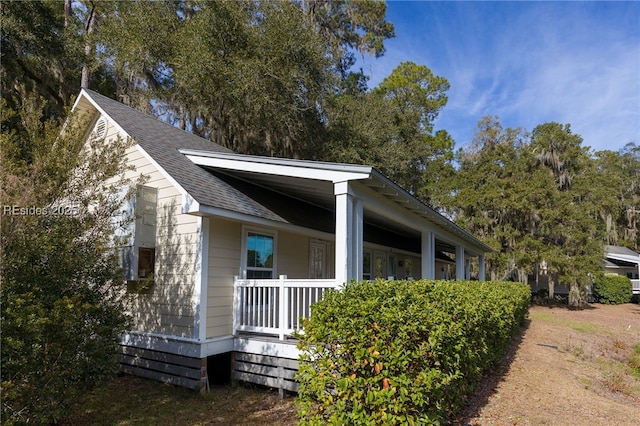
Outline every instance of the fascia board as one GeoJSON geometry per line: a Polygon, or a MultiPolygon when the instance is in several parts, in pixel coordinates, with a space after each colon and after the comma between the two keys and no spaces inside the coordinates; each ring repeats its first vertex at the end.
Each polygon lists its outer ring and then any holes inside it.
{"type": "Polygon", "coordinates": [[[465,251],[475,256],[486,253],[476,243],[451,232],[451,229],[442,226],[442,225],[403,207],[387,198],[379,199],[371,189],[365,187],[354,189],[354,195],[362,200],[365,204],[365,209],[386,217],[398,223],[421,232],[429,231],[434,233],[437,239],[456,245],[461,245],[465,247],[465,251]],[[415,219],[417,214],[418,220],[415,219]]]}
{"type": "Polygon", "coordinates": [[[244,337],[236,337],[234,340],[234,350],[237,351],[262,355],[272,356],[291,359],[298,359],[300,353],[296,345],[283,342],[266,342],[244,337]]]}
{"type": "Polygon", "coordinates": [[[623,255],[619,254],[606,253],[605,256],[607,258],[624,261],[632,263],[640,264],[640,256],[623,255]]]}
{"type": "Polygon", "coordinates": [[[128,346],[138,347],[148,349],[191,357],[200,357],[200,343],[197,339],[165,334],[140,331],[128,331],[121,335],[121,344],[128,346]]]}
{"type": "Polygon", "coordinates": [[[389,187],[407,202],[407,209],[424,218],[440,228],[458,237],[461,243],[463,240],[465,246],[470,246],[477,250],[474,255],[493,252],[491,248],[455,223],[448,219],[417,199],[397,184],[376,170],[374,169],[372,173],[372,179],[375,179],[385,186],[389,187]]]}
{"type": "Polygon", "coordinates": [[[372,168],[367,166],[361,166],[286,159],[209,152],[188,150],[180,150],[186,157],[196,165],[212,167],[221,169],[241,171],[300,178],[328,181],[335,183],[345,181],[365,179],[370,177],[372,168]]]}
{"type": "Polygon", "coordinates": [[[117,121],[111,118],[109,114],[105,112],[103,108],[96,102],[92,98],[90,94],[85,91],[85,89],[82,89],[80,95],[76,100],[74,104],[73,109],[75,109],[79,102],[82,97],[86,98],[100,113],[102,115],[109,118],[111,122],[112,122],[119,132],[127,137],[132,138],[120,125],[117,121]]]}
{"type": "Polygon", "coordinates": [[[121,341],[124,345],[149,349],[196,358],[201,358],[222,353],[232,352],[234,349],[234,336],[230,335],[215,337],[204,340],[199,340],[192,338],[184,338],[179,336],[139,331],[131,331],[124,333],[121,337],[121,341]]]}

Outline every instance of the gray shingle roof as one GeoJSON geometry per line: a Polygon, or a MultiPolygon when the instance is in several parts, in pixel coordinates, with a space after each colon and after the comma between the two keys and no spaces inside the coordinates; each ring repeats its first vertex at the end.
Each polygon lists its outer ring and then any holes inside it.
{"type": "Polygon", "coordinates": [[[194,164],[177,150],[182,149],[190,149],[207,151],[233,153],[229,149],[177,128],[98,93],[90,90],[85,90],[89,97],[105,111],[126,132],[180,185],[198,202],[202,205],[208,206],[282,222],[287,222],[283,218],[205,170],[194,164]]]}
{"type": "Polygon", "coordinates": [[[605,254],[621,255],[635,257],[639,256],[639,254],[628,248],[622,246],[606,245],[605,248],[605,254]]]}
{"type": "MultiPolygon", "coordinates": [[[[173,179],[200,205],[274,221],[302,226],[309,226],[306,220],[298,221],[300,214],[292,214],[293,206],[282,206],[272,202],[265,202],[265,198],[250,192],[245,193],[242,186],[221,178],[199,166],[190,160],[178,150],[207,152],[215,154],[233,154],[234,152],[220,145],[179,129],[91,90],[84,89],[85,95],[109,116],[173,179]]],[[[407,199],[414,200],[416,208],[410,210],[416,212],[426,220],[437,225],[471,243],[482,252],[491,252],[491,248],[443,216],[413,197],[401,188],[397,187],[398,193],[407,199]]],[[[398,186],[374,170],[371,174],[386,185],[398,186]]],[[[286,159],[268,159],[267,163],[294,162],[286,159]]],[[[352,168],[357,166],[332,164],[330,167],[342,166],[352,168]]],[[[322,163],[314,163],[314,167],[321,167],[322,163]]]]}

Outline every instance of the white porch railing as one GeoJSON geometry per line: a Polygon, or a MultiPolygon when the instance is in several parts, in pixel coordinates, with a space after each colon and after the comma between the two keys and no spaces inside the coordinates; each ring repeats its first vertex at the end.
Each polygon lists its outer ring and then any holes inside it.
{"type": "Polygon", "coordinates": [[[633,294],[640,294],[640,279],[633,279],[631,280],[632,284],[633,294]]]}
{"type": "Polygon", "coordinates": [[[321,299],[327,289],[336,287],[336,281],[332,279],[323,280],[311,279],[295,279],[289,280],[283,275],[276,279],[244,279],[234,278],[234,303],[233,328],[234,334],[243,331],[278,335],[279,339],[283,340],[285,336],[290,335],[301,326],[301,319],[310,317],[310,306],[321,299]]]}

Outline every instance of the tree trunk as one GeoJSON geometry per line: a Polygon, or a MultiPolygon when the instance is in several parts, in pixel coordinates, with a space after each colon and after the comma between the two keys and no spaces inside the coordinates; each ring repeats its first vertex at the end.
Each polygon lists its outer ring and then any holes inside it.
{"type": "Polygon", "coordinates": [[[71,16],[72,6],[72,0],[64,0],[64,24],[65,28],[69,26],[71,16]]]}
{"type": "Polygon", "coordinates": [[[583,309],[586,304],[586,293],[580,284],[576,282],[571,284],[570,287],[568,304],[570,309],[583,309]]]}
{"type": "Polygon", "coordinates": [[[85,42],[84,51],[85,57],[82,69],[81,88],[89,88],[90,74],[89,63],[89,59],[93,49],[89,37],[93,32],[95,27],[96,19],[96,7],[92,1],[88,3],[90,4],[90,8],[86,26],[85,29],[85,42]]]}
{"type": "Polygon", "coordinates": [[[548,296],[551,300],[552,299],[554,298],[555,286],[555,278],[553,274],[549,273],[548,286],[548,296]]]}

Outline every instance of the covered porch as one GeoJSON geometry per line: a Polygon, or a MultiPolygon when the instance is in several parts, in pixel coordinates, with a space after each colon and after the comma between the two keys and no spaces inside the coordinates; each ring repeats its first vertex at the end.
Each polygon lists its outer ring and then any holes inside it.
{"type": "MultiPolygon", "coordinates": [[[[413,253],[420,264],[402,278],[437,279],[436,263],[438,257],[446,259],[456,267],[446,275],[448,279],[471,279],[470,258],[477,258],[475,277],[479,280],[485,280],[485,266],[484,255],[492,250],[472,235],[418,199],[371,167],[366,166],[261,157],[203,151],[179,150],[192,162],[208,171],[261,206],[261,211],[249,211],[247,215],[233,214],[232,218],[315,236],[332,242],[334,262],[329,273],[322,277],[312,276],[308,278],[333,278],[339,283],[374,278],[380,270],[374,247],[381,247],[385,252],[413,253]],[[373,262],[372,271],[365,270],[368,262],[373,262]]],[[[204,215],[228,216],[223,210],[199,206],[199,212],[204,215]]],[[[381,277],[398,276],[385,266],[381,277]]]]}
{"type": "MultiPolygon", "coordinates": [[[[229,226],[222,225],[225,230],[241,225],[239,270],[233,280],[233,333],[257,333],[284,339],[300,327],[300,318],[308,317],[311,304],[321,299],[328,288],[338,288],[351,280],[376,279],[485,279],[484,255],[492,250],[473,236],[419,200],[371,167],[355,165],[260,157],[205,151],[179,150],[191,161],[246,198],[235,200],[234,211],[202,205],[197,206],[197,214],[221,221],[229,221],[229,226]]],[[[212,229],[213,241],[225,232],[217,221],[212,229]]]]}
{"type": "Polygon", "coordinates": [[[234,300],[233,331],[235,336],[244,333],[260,334],[266,336],[277,336],[279,340],[286,340],[297,330],[301,329],[303,319],[308,318],[311,311],[310,306],[320,300],[328,289],[336,288],[336,281],[332,279],[320,280],[288,279],[283,275],[276,279],[234,279],[234,300]]]}

